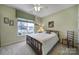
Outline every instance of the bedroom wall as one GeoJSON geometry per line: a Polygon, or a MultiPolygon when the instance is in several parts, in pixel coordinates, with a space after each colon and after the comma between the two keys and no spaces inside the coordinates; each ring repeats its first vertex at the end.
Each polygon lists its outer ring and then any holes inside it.
{"type": "Polygon", "coordinates": [[[78,55],[79,53],[79,4],[78,6],[78,55]]]}
{"type": "Polygon", "coordinates": [[[17,33],[17,22],[16,13],[16,9],[3,5],[0,5],[0,36],[1,46],[4,46],[12,44],[17,42],[24,41],[25,40],[25,36],[18,36],[17,33]],[[4,21],[4,17],[8,17],[9,19],[14,20],[14,26],[9,26],[9,24],[5,24],[4,21]]]}
{"type": "MultiPolygon", "coordinates": [[[[56,13],[55,14],[51,14],[52,15],[46,16],[46,17],[42,18],[43,21],[43,24],[44,24],[44,29],[46,30],[46,29],[50,29],[50,30],[58,30],[60,32],[60,37],[62,40],[63,38],[67,38],[67,32],[68,30],[74,30],[75,31],[77,30],[77,6],[74,6],[63,10],[56,13]],[[49,21],[54,21],[54,27],[53,28],[48,28],[48,23],[49,21]]],[[[77,32],[76,33],[77,33],[77,32]]],[[[77,34],[76,35],[77,35],[77,34]]]]}
{"type": "MultiPolygon", "coordinates": [[[[0,23],[0,46],[1,46],[1,23],[0,23]]],[[[0,19],[1,19],[1,15],[0,15],[0,19]]],[[[0,20],[0,22],[2,21],[0,20]]],[[[1,14],[1,12],[0,13],[1,14]]],[[[0,10],[1,11],[1,10],[0,10]]]]}
{"type": "Polygon", "coordinates": [[[25,40],[24,39],[24,37],[18,37],[17,34],[17,25],[16,12],[15,14],[16,10],[13,8],[12,8],[2,5],[0,5],[0,17],[1,17],[0,21],[0,25],[1,31],[0,29],[1,35],[0,34],[1,38],[1,46],[3,46],[11,44],[17,42],[25,40]],[[4,17],[8,17],[10,20],[14,20],[14,26],[9,26],[9,24],[5,24],[4,21],[4,17]]]}

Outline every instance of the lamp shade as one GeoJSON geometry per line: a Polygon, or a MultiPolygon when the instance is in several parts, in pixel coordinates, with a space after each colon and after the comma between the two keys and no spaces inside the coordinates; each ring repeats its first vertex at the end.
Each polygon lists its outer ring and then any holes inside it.
{"type": "Polygon", "coordinates": [[[44,30],[42,26],[40,26],[37,32],[44,32],[44,30]]]}

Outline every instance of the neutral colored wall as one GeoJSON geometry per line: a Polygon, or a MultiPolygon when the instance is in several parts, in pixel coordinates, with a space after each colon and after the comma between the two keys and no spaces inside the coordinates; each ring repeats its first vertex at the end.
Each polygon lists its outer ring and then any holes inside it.
{"type": "Polygon", "coordinates": [[[79,4],[78,6],[78,43],[79,41],[79,4]]]}
{"type": "Polygon", "coordinates": [[[0,34],[1,38],[1,46],[9,45],[10,44],[21,41],[25,40],[25,38],[23,37],[17,36],[17,23],[16,14],[16,10],[13,8],[8,7],[3,5],[0,5],[0,18],[1,16],[0,21],[0,26],[1,32],[0,30],[1,36],[0,34]],[[10,20],[14,20],[14,26],[9,26],[9,24],[5,24],[4,21],[4,17],[8,17],[10,20]]]}
{"type": "MultiPolygon", "coordinates": [[[[1,23],[0,23],[0,46],[1,46],[1,23]]],[[[0,19],[1,19],[1,15],[0,15],[0,19]]],[[[2,21],[0,20],[0,22],[2,21]]],[[[0,13],[1,14],[1,12],[0,13]]],[[[1,11],[1,10],[0,10],[1,11]]]]}
{"type": "Polygon", "coordinates": [[[78,55],[79,53],[79,4],[78,6],[78,55]]]}
{"type": "Polygon", "coordinates": [[[44,26],[45,29],[57,30],[60,31],[60,35],[61,39],[63,38],[67,38],[67,32],[68,30],[72,30],[76,31],[77,27],[77,7],[75,6],[68,8],[56,13],[43,18],[42,17],[44,26]],[[50,21],[54,21],[54,27],[52,28],[48,28],[48,22],[50,21]]]}

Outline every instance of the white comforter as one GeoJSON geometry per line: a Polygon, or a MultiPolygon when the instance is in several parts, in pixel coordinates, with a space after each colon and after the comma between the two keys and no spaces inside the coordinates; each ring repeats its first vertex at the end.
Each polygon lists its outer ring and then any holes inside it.
{"type": "Polygon", "coordinates": [[[57,35],[55,34],[57,33],[52,32],[51,34],[45,33],[38,33],[30,35],[28,35],[34,38],[42,43],[42,50],[43,54],[47,54],[51,49],[58,41],[59,40],[57,35]]]}

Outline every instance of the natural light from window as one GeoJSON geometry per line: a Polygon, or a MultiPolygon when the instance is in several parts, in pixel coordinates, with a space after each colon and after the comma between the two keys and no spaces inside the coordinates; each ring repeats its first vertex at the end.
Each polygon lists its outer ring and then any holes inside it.
{"type": "Polygon", "coordinates": [[[35,23],[26,21],[20,20],[19,19],[17,23],[18,27],[18,35],[23,35],[30,34],[34,33],[34,24],[35,23]]]}

